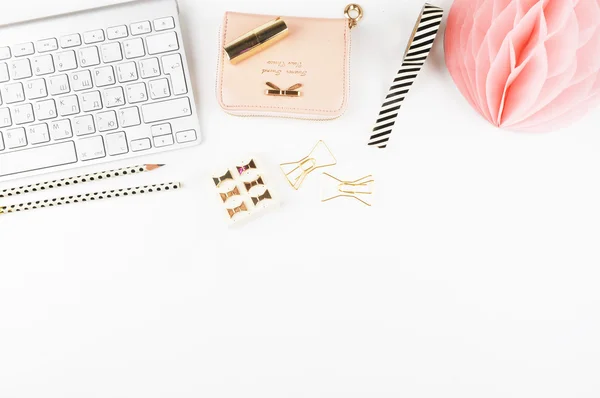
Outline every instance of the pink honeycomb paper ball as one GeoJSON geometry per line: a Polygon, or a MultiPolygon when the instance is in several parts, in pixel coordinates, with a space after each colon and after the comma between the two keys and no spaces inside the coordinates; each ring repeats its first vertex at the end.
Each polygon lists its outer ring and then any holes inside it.
{"type": "Polygon", "coordinates": [[[550,131],[567,125],[582,117],[588,110],[600,103],[600,0],[455,0],[448,19],[445,40],[446,60],[447,66],[458,88],[469,102],[483,117],[496,126],[517,131],[550,131]]]}

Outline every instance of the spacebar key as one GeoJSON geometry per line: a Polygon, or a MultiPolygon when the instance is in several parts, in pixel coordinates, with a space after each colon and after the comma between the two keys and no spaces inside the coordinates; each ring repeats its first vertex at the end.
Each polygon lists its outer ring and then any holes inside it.
{"type": "Polygon", "coordinates": [[[3,154],[0,154],[0,177],[36,170],[78,162],[75,147],[73,141],[68,142],[22,150],[3,154]]]}
{"type": "Polygon", "coordinates": [[[192,114],[189,98],[185,97],[182,98],[143,105],[142,110],[143,118],[145,123],[151,123],[188,116],[192,114]]]}

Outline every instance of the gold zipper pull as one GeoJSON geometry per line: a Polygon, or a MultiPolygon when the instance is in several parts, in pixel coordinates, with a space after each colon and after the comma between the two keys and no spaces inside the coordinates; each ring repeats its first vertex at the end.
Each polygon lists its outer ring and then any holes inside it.
{"type": "Polygon", "coordinates": [[[361,6],[353,3],[346,6],[344,12],[345,17],[349,20],[349,28],[352,29],[357,26],[358,22],[362,19],[363,15],[363,10],[361,6]]]}

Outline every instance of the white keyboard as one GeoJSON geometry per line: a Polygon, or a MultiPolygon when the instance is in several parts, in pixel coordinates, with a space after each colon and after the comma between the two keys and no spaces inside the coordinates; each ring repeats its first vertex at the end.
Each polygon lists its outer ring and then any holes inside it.
{"type": "Polygon", "coordinates": [[[0,27],[0,181],[52,171],[61,170],[186,147],[200,143],[200,134],[197,114],[179,22],[176,0],[144,0],[0,27]]]}

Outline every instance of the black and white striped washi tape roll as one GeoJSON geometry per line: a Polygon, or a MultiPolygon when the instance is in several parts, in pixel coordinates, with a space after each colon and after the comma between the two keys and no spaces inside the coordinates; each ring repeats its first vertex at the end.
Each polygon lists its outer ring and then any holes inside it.
{"type": "Polygon", "coordinates": [[[409,91],[426,61],[440,27],[443,15],[443,9],[429,4],[425,4],[418,19],[407,47],[402,65],[396,76],[383,104],[368,144],[380,148],[386,148],[400,109],[409,91]]]}

